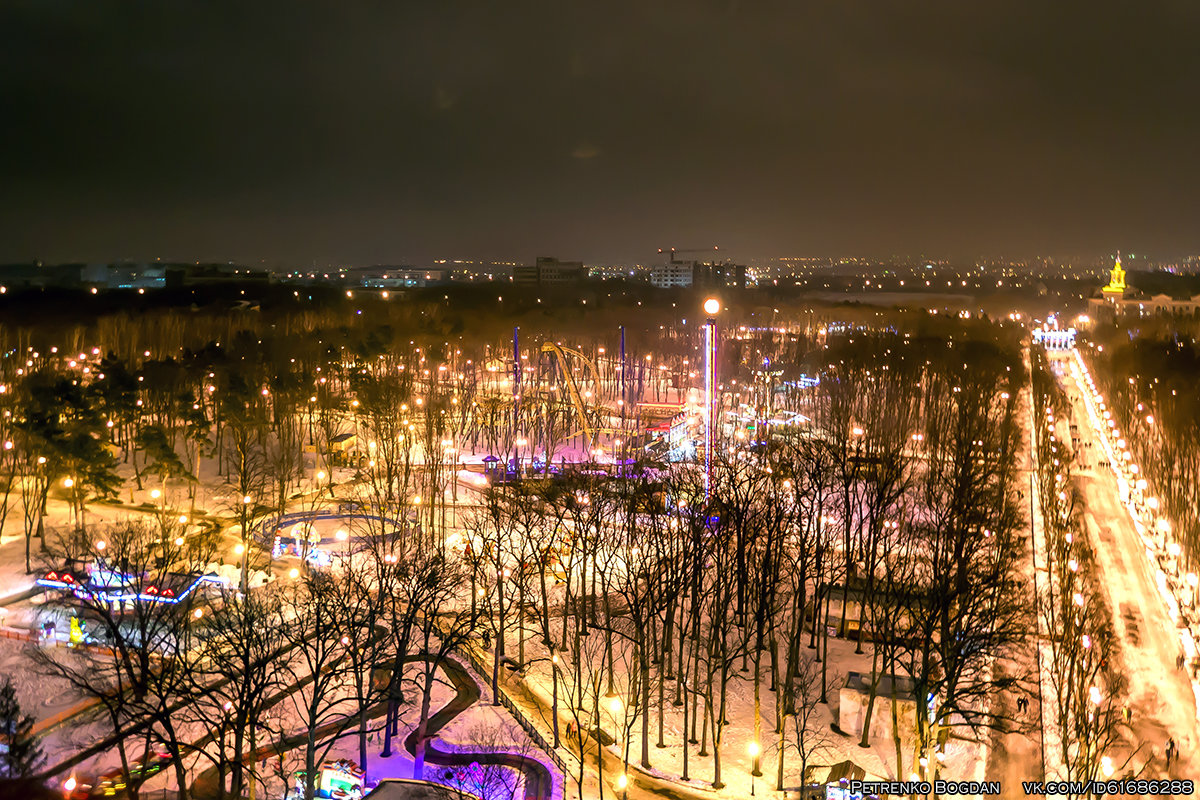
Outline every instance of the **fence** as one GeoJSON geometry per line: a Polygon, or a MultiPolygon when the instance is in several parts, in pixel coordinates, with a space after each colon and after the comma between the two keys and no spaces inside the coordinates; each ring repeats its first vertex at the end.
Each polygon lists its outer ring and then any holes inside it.
{"type": "Polygon", "coordinates": [[[29,641],[35,640],[35,636],[28,630],[15,628],[8,626],[0,626],[0,637],[29,641]]]}
{"type": "MultiPolygon", "coordinates": [[[[508,695],[502,687],[498,687],[496,698],[502,706],[506,708],[534,743],[549,756],[551,760],[559,769],[565,779],[570,773],[568,767],[555,748],[547,740],[524,711],[508,695]]],[[[481,677],[490,673],[491,666],[485,665],[479,655],[473,647],[465,646],[459,650],[466,655],[472,666],[481,677]]]]}

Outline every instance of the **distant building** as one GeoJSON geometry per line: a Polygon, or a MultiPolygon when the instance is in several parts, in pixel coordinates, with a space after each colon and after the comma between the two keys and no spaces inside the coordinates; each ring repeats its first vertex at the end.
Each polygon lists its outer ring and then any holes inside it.
{"type": "Polygon", "coordinates": [[[166,286],[166,280],[167,270],[164,266],[133,264],[110,265],[107,269],[107,280],[102,284],[105,288],[116,289],[162,288],[166,286]]]}
{"type": "Polygon", "coordinates": [[[1114,266],[1110,273],[1110,283],[1101,289],[1102,297],[1118,300],[1122,298],[1126,290],[1125,271],[1122,267],[1121,263],[1120,254],[1118,253],[1114,266]]]}
{"type": "Polygon", "coordinates": [[[534,265],[518,265],[513,268],[513,283],[530,285],[561,284],[574,282],[584,279],[587,274],[581,261],[561,261],[557,258],[543,257],[538,257],[534,265]]]}
{"type": "Polygon", "coordinates": [[[273,275],[265,269],[253,269],[235,264],[200,263],[192,264],[166,265],[165,270],[165,285],[172,288],[189,287],[237,282],[241,283],[268,284],[273,282],[273,275]]]}
{"type": "Polygon", "coordinates": [[[1100,319],[1106,315],[1118,317],[1128,315],[1143,317],[1150,316],[1189,316],[1200,312],[1200,294],[1185,298],[1174,298],[1164,293],[1148,296],[1133,288],[1120,298],[1102,297],[1089,299],[1089,318],[1100,319]]]}
{"type": "Polygon", "coordinates": [[[660,288],[690,288],[693,284],[693,270],[694,262],[673,262],[657,265],[651,268],[650,279],[651,285],[660,288]]]}
{"type": "Polygon", "coordinates": [[[1189,298],[1177,299],[1165,294],[1149,296],[1126,284],[1126,273],[1121,264],[1119,254],[1110,273],[1110,282],[1100,290],[1100,296],[1089,299],[1089,317],[1094,321],[1106,316],[1113,317],[1132,315],[1140,317],[1164,315],[1193,315],[1200,311],[1200,295],[1194,295],[1189,298]]]}
{"type": "Polygon", "coordinates": [[[36,264],[0,265],[0,284],[10,287],[47,288],[142,289],[177,288],[209,284],[240,283],[269,283],[272,277],[268,271],[223,263],[173,263],[156,261],[148,263],[135,262],[47,265],[36,264]]]}
{"type": "Polygon", "coordinates": [[[447,273],[443,270],[431,269],[420,269],[412,267],[396,267],[376,266],[368,268],[355,268],[348,271],[348,275],[353,282],[365,288],[376,288],[383,289],[420,287],[439,284],[445,281],[447,273]]]}
{"type": "Polygon", "coordinates": [[[651,269],[650,280],[651,285],[660,288],[745,288],[747,267],[727,262],[677,261],[673,259],[667,263],[656,265],[651,269]]]}
{"type": "Polygon", "coordinates": [[[46,265],[36,263],[0,265],[0,284],[8,288],[20,287],[31,288],[66,287],[78,285],[84,265],[80,264],[56,265],[46,265]]]}
{"type": "MultiPolygon", "coordinates": [[[[636,266],[632,267],[624,265],[593,265],[588,268],[588,277],[593,279],[606,280],[621,279],[626,280],[637,279],[641,271],[636,266]]],[[[644,273],[641,279],[645,279],[644,273]]]]}
{"type": "Polygon", "coordinates": [[[746,283],[747,267],[726,262],[721,264],[697,264],[693,270],[693,286],[718,288],[723,287],[745,289],[746,283]]]}

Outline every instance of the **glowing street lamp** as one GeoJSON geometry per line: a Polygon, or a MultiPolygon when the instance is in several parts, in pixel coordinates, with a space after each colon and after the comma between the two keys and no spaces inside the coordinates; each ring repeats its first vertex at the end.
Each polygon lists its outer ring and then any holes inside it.
{"type": "Polygon", "coordinates": [[[522,473],[522,461],[521,448],[526,447],[528,443],[527,439],[523,437],[516,438],[514,443],[515,447],[515,457],[518,474],[522,473]]]}
{"type": "Polygon", "coordinates": [[[759,744],[756,740],[752,740],[748,746],[748,753],[752,759],[751,782],[751,796],[755,796],[755,778],[761,774],[759,759],[761,750],[759,744]]]}
{"type": "Polygon", "coordinates": [[[344,546],[345,555],[348,559],[350,554],[349,545],[349,533],[344,529],[338,529],[335,533],[335,537],[338,541],[342,542],[344,546]]]}
{"type": "Polygon", "coordinates": [[[711,296],[703,303],[703,309],[707,316],[705,327],[705,397],[706,401],[705,420],[705,470],[704,485],[706,499],[709,495],[711,490],[712,462],[712,452],[714,444],[713,430],[714,426],[714,388],[716,380],[716,316],[721,310],[720,300],[711,296]]]}

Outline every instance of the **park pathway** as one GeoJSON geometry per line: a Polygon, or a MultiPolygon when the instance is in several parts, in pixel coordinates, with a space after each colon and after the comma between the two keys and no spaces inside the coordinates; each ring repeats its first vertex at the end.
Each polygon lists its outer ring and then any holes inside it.
{"type": "MultiPolygon", "coordinates": [[[[462,665],[452,659],[445,659],[438,665],[455,689],[455,695],[446,705],[431,716],[428,725],[425,761],[440,766],[465,766],[475,763],[508,767],[522,773],[525,789],[524,800],[554,800],[553,779],[548,767],[535,757],[506,752],[460,750],[450,751],[438,749],[433,740],[437,733],[479,701],[481,694],[480,686],[462,665]]],[[[308,737],[308,731],[303,731],[262,746],[242,757],[244,762],[263,760],[302,746],[308,737]]],[[[190,791],[194,800],[204,800],[217,796],[217,769],[212,765],[194,780],[190,791]]],[[[317,729],[317,740],[347,730],[347,724],[358,722],[354,719],[329,723],[317,729]]],[[[373,719],[385,713],[388,704],[381,703],[367,710],[367,719],[373,719]]],[[[417,735],[415,729],[404,740],[405,750],[414,755],[417,735]]],[[[278,697],[276,702],[300,688],[299,684],[278,697]]],[[[430,661],[432,656],[412,656],[409,661],[423,660],[430,661]]]]}

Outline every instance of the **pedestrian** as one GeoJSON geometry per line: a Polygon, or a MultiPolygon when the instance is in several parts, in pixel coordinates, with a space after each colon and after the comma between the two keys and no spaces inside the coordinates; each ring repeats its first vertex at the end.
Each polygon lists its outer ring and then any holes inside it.
{"type": "Polygon", "coordinates": [[[1182,670],[1184,665],[1185,657],[1183,653],[1180,653],[1177,657],[1177,669],[1182,670]]]}
{"type": "Polygon", "coordinates": [[[1126,722],[1128,725],[1131,721],[1131,708],[1127,702],[1123,706],[1123,714],[1126,722]]]}
{"type": "Polygon", "coordinates": [[[1176,747],[1173,738],[1169,738],[1165,749],[1167,770],[1169,770],[1171,761],[1176,753],[1176,747]]]}

